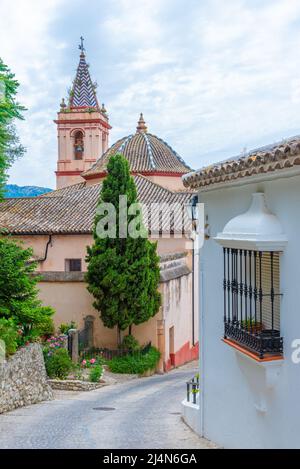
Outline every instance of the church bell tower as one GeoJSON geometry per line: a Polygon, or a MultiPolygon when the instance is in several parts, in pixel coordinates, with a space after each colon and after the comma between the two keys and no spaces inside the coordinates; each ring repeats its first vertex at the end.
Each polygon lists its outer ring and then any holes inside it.
{"type": "Polygon", "coordinates": [[[56,188],[58,189],[84,181],[80,174],[89,169],[96,161],[108,148],[109,131],[111,128],[106,110],[104,104],[100,107],[98,103],[96,92],[96,85],[92,82],[85,56],[85,50],[83,46],[83,39],[81,36],[80,53],[80,59],[75,78],[68,99],[68,105],[63,98],[57,116],[57,120],[53,121],[57,124],[58,146],[58,156],[56,176],[56,188]]]}

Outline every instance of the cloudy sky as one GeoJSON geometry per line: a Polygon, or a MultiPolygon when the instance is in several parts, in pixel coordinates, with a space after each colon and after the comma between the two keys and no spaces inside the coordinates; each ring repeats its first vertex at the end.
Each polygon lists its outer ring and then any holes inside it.
{"type": "Polygon", "coordinates": [[[106,105],[112,127],[110,143],[134,131],[139,113],[143,111],[150,131],[164,138],[194,169],[239,153],[245,149],[249,149],[300,133],[300,0],[88,0],[0,0],[0,55],[14,72],[20,83],[19,101],[27,107],[26,118],[18,127],[23,144],[28,148],[26,156],[14,164],[10,172],[10,183],[55,187],[54,171],[57,157],[55,119],[61,98],[66,95],[75,73],[79,57],[78,45],[81,34],[85,37],[86,54],[93,80],[98,82],[98,99],[106,105]]]}

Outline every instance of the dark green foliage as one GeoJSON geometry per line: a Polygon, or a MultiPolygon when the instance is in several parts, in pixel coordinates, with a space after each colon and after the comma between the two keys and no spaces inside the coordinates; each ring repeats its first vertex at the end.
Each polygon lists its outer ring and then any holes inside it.
{"type": "Polygon", "coordinates": [[[2,318],[0,320],[0,340],[4,340],[6,351],[5,349],[6,353],[7,356],[13,354],[17,350],[18,342],[18,333],[16,325],[12,319],[8,319],[2,318]]]}
{"type": "MultiPolygon", "coordinates": [[[[37,297],[38,291],[36,285],[38,279],[31,276],[37,264],[31,263],[32,251],[28,249],[23,249],[15,242],[7,238],[0,238],[0,318],[2,326],[2,335],[6,343],[8,353],[12,353],[16,350],[17,346],[21,346],[41,335],[46,335],[53,332],[53,325],[51,317],[54,311],[50,308],[43,307],[37,297]]],[[[16,100],[17,89],[19,85],[14,76],[0,58],[0,202],[3,196],[3,191],[7,176],[7,170],[14,160],[24,153],[24,149],[19,143],[13,123],[14,119],[23,119],[22,113],[25,109],[16,100]]],[[[4,234],[0,226],[0,235],[4,234]]]]}
{"type": "MultiPolygon", "coordinates": [[[[108,175],[103,183],[99,203],[112,203],[116,210],[116,237],[108,237],[102,238],[98,237],[96,231],[97,223],[104,219],[105,215],[95,215],[94,242],[93,247],[89,247],[87,256],[88,270],[86,277],[89,292],[94,296],[94,307],[100,312],[101,318],[105,326],[111,328],[117,326],[119,331],[124,330],[133,324],[139,324],[146,321],[157,313],[159,308],[161,299],[158,290],[160,272],[159,267],[159,258],[156,253],[156,244],[148,241],[142,222],[137,224],[141,229],[141,236],[134,239],[128,235],[128,226],[125,232],[125,237],[119,237],[119,196],[127,195],[127,208],[137,201],[137,192],[134,181],[130,174],[128,162],[122,155],[116,155],[111,157],[107,167],[108,175]]],[[[130,214],[127,218],[128,225],[136,216],[130,214]]],[[[120,333],[118,337],[120,346],[120,333]]],[[[125,229],[122,224],[121,229],[125,229]]]]}
{"type": "Polygon", "coordinates": [[[47,373],[50,378],[54,378],[65,379],[73,368],[73,364],[67,350],[64,348],[58,348],[50,355],[47,353],[44,354],[45,360],[45,364],[47,373]]]}
{"type": "Polygon", "coordinates": [[[55,333],[55,329],[54,324],[52,318],[53,311],[51,308],[51,313],[49,316],[47,315],[44,316],[42,321],[41,322],[38,327],[38,335],[41,337],[46,338],[51,336],[55,333]]]}
{"type": "Polygon", "coordinates": [[[24,249],[15,241],[8,237],[2,237],[0,241],[0,318],[11,318],[20,330],[19,346],[42,335],[52,334],[53,329],[52,316],[54,312],[52,308],[43,306],[38,298],[38,292],[37,283],[40,278],[32,276],[37,264],[30,261],[33,253],[31,249],[24,249]]]}
{"type": "Polygon", "coordinates": [[[100,376],[101,378],[102,372],[103,370],[101,365],[97,364],[93,366],[90,371],[89,378],[91,382],[99,382],[100,376]]]}
{"type": "Polygon", "coordinates": [[[68,334],[69,330],[72,329],[77,329],[77,324],[73,321],[69,322],[71,323],[62,323],[59,327],[59,332],[62,334],[68,334]]]}
{"type": "Polygon", "coordinates": [[[150,347],[149,351],[144,354],[140,352],[135,353],[121,357],[116,357],[112,359],[109,363],[109,368],[112,372],[116,373],[135,374],[142,374],[147,371],[155,368],[159,360],[161,355],[159,351],[154,347],[150,347]]]}
{"type": "Polygon", "coordinates": [[[141,348],[140,347],[139,343],[135,337],[130,334],[125,336],[122,341],[122,349],[132,351],[137,351],[141,348]]]}
{"type": "Polygon", "coordinates": [[[20,144],[13,125],[14,119],[22,119],[22,112],[26,109],[18,104],[15,98],[19,84],[15,79],[14,76],[0,58],[0,200],[3,195],[4,184],[7,178],[7,171],[9,167],[15,159],[23,155],[24,149],[20,144]]]}

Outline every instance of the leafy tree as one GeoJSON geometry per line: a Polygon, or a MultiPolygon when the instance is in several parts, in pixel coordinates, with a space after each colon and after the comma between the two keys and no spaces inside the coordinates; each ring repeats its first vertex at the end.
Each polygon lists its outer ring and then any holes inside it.
{"type": "Polygon", "coordinates": [[[160,305],[161,299],[158,289],[160,271],[159,266],[159,258],[156,253],[156,243],[151,243],[145,235],[145,228],[142,222],[142,212],[140,207],[136,215],[127,215],[128,226],[124,228],[124,224],[120,223],[119,217],[121,210],[120,196],[127,195],[126,209],[137,202],[137,192],[134,180],[130,174],[128,162],[122,155],[118,154],[110,158],[107,169],[109,173],[103,183],[98,208],[103,203],[112,203],[116,210],[116,226],[115,232],[107,230],[108,237],[98,237],[97,228],[99,223],[105,223],[107,219],[107,213],[98,213],[95,218],[94,231],[94,244],[87,248],[87,256],[88,268],[86,276],[89,291],[94,297],[94,306],[100,313],[101,318],[105,326],[111,328],[117,326],[118,334],[118,344],[121,345],[121,332],[129,327],[129,334],[132,326],[146,321],[157,313],[160,305]],[[136,226],[139,231],[140,235],[134,238],[129,235],[130,223],[137,220],[136,226]],[[120,236],[120,229],[124,231],[124,237],[120,236]]]}
{"type": "MultiPolygon", "coordinates": [[[[16,242],[6,236],[4,230],[0,230],[0,268],[0,315],[1,327],[0,333],[5,342],[8,353],[13,353],[18,345],[21,345],[41,335],[52,333],[54,329],[52,318],[54,312],[51,308],[42,306],[41,302],[38,298],[38,290],[36,285],[39,279],[32,275],[37,265],[31,261],[32,249],[24,249],[16,242]]],[[[19,144],[19,140],[13,123],[15,119],[23,119],[22,113],[25,109],[16,100],[17,89],[19,85],[6,65],[0,60],[0,201],[3,196],[3,191],[7,176],[7,170],[14,160],[23,154],[24,148],[19,144]]]]}
{"type": "Polygon", "coordinates": [[[31,249],[24,249],[15,241],[7,237],[1,237],[0,242],[0,318],[12,319],[19,329],[20,336],[19,345],[31,340],[42,335],[52,334],[53,330],[52,316],[54,312],[52,308],[43,306],[41,302],[38,298],[38,292],[37,283],[40,279],[36,276],[32,275],[36,267],[36,263],[31,261],[33,253],[31,249]]]}
{"type": "Polygon", "coordinates": [[[14,76],[0,58],[0,199],[3,195],[3,190],[7,177],[7,171],[9,167],[15,159],[23,155],[24,151],[24,147],[20,143],[13,124],[14,119],[23,119],[22,112],[26,109],[16,101],[16,96],[19,83],[15,80],[14,76]]]}

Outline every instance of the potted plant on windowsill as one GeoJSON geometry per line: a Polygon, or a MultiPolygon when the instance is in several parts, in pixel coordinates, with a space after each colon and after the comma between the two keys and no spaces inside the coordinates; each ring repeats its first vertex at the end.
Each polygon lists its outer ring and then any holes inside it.
{"type": "Polygon", "coordinates": [[[241,329],[245,330],[250,333],[255,334],[261,333],[261,332],[264,328],[263,323],[259,321],[255,321],[254,319],[248,319],[240,322],[241,329]]]}

